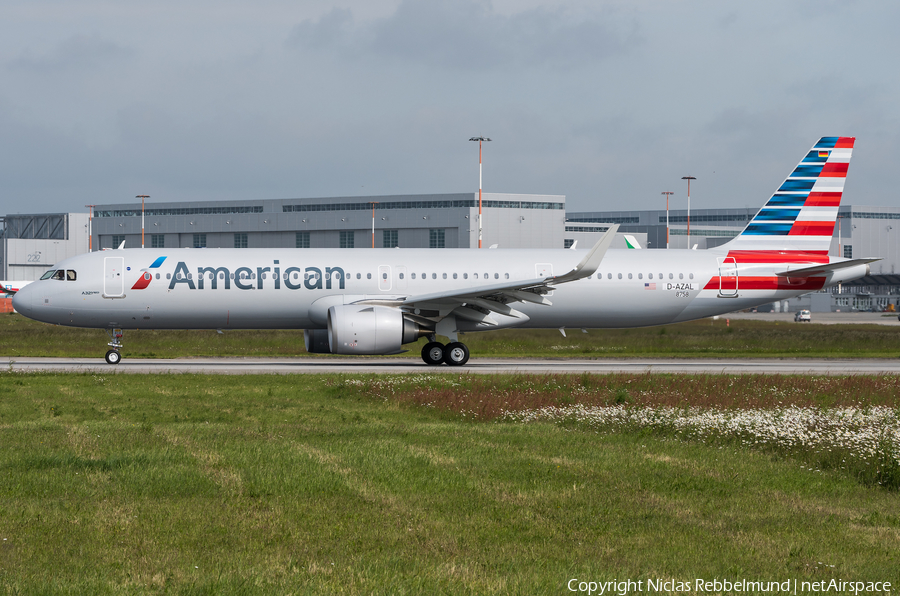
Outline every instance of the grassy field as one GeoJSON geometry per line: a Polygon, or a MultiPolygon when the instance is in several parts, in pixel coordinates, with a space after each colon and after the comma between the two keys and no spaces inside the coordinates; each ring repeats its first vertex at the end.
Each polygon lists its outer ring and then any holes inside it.
{"type": "MultiPolygon", "coordinates": [[[[463,339],[475,357],[567,357],[590,358],[628,357],[849,357],[892,358],[900,356],[900,343],[896,328],[876,325],[852,325],[782,324],[775,322],[741,320],[731,321],[706,319],[700,321],[642,329],[612,330],[591,330],[586,334],[570,329],[566,339],[556,330],[511,330],[466,334],[463,339]]],[[[305,355],[303,331],[227,331],[221,335],[213,331],[167,331],[135,330],[125,332],[123,353],[126,358],[162,358],[208,356],[285,357],[305,355]]],[[[107,337],[103,331],[53,326],[29,320],[16,314],[0,315],[0,352],[3,356],[102,357],[106,350],[107,337]]],[[[409,356],[417,358],[425,338],[407,347],[409,356]]]]}
{"type": "Polygon", "coordinates": [[[75,375],[0,373],[0,594],[423,594],[568,594],[567,581],[722,578],[769,581],[833,579],[900,582],[900,499],[897,492],[864,483],[847,470],[822,470],[789,453],[721,437],[710,442],[639,427],[598,428],[571,421],[510,421],[503,412],[572,405],[707,407],[710,393],[728,389],[728,409],[784,406],[899,408],[896,379],[856,377],[803,381],[793,377],[623,376],[472,379],[464,375],[392,377],[332,376],[75,375]]]}

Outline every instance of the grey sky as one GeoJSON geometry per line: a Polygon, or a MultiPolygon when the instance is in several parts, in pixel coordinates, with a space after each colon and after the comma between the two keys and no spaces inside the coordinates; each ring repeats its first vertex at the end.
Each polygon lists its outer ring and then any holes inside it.
{"type": "Polygon", "coordinates": [[[481,2],[472,0],[218,1],[170,2],[5,0],[0,7],[0,213],[83,210],[85,203],[123,202],[148,193],[153,201],[268,198],[477,191],[477,146],[466,139],[477,134],[494,138],[485,148],[485,191],[566,194],[570,210],[661,207],[663,189],[676,191],[673,206],[682,206],[686,193],[681,176],[694,174],[693,208],[760,206],[817,138],[828,134],[858,137],[844,202],[895,206],[888,157],[900,153],[900,81],[895,64],[900,42],[893,29],[900,20],[900,3],[818,0],[732,2],[636,0],[627,2],[512,0],[481,2]]]}

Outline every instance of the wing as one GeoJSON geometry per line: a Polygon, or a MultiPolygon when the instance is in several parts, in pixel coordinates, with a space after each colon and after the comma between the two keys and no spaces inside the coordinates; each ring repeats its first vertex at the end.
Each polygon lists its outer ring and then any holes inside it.
{"type": "Polygon", "coordinates": [[[595,273],[612,242],[619,226],[615,223],[573,269],[562,275],[507,282],[407,297],[394,300],[361,300],[356,304],[376,304],[398,307],[412,317],[420,317],[432,323],[452,316],[491,326],[498,325],[492,314],[528,319],[525,315],[514,309],[512,305],[519,302],[533,303],[548,306],[552,304],[545,296],[557,285],[588,277],[595,273]]]}
{"type": "Polygon", "coordinates": [[[11,288],[7,288],[0,286],[0,292],[1,292],[10,296],[14,295],[17,293],[18,289],[11,288]]]}

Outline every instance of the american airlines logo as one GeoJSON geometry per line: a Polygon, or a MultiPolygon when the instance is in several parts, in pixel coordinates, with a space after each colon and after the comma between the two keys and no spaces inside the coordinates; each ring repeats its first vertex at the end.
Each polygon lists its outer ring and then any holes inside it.
{"type": "Polygon", "coordinates": [[[167,257],[163,256],[158,258],[147,268],[141,270],[142,274],[141,276],[132,287],[133,290],[138,290],[145,289],[150,283],[153,277],[151,270],[154,269],[158,269],[166,259],[167,257]]]}
{"type": "Polygon", "coordinates": [[[332,289],[333,281],[341,291],[345,288],[345,273],[341,267],[326,267],[324,273],[319,267],[309,267],[303,268],[292,266],[282,270],[278,260],[273,260],[273,267],[238,267],[232,272],[228,267],[201,266],[197,268],[195,277],[184,262],[178,262],[169,284],[170,291],[183,283],[189,290],[220,289],[230,290],[233,286],[240,290],[247,290],[271,288],[277,290],[283,287],[290,290],[307,289],[332,289]]]}

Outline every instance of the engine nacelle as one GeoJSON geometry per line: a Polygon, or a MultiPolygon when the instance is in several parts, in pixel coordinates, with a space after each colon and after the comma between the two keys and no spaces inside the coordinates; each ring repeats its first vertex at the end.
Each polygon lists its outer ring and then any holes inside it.
{"type": "Polygon", "coordinates": [[[381,355],[401,352],[402,344],[414,342],[421,336],[430,332],[405,317],[399,309],[382,306],[346,305],[329,307],[327,319],[328,342],[331,353],[340,354],[381,355]]]}
{"type": "Polygon", "coordinates": [[[331,353],[331,351],[328,338],[329,334],[327,329],[308,329],[304,331],[304,339],[306,351],[309,353],[331,353]]]}

